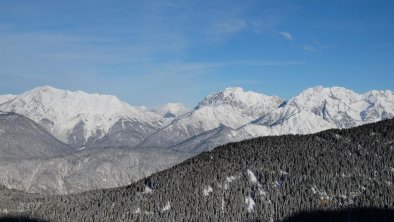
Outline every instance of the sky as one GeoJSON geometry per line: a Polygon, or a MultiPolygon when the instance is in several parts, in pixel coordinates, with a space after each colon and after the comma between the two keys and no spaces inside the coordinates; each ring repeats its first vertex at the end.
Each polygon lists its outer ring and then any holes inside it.
{"type": "Polygon", "coordinates": [[[288,0],[247,0],[243,1],[223,0],[196,1],[192,0],[146,0],[142,1],[124,0],[34,0],[0,0],[0,94],[18,94],[38,86],[49,85],[60,89],[81,90],[92,93],[112,94],[131,104],[152,106],[172,102],[180,102],[190,107],[195,106],[204,96],[231,86],[235,86],[269,95],[277,95],[287,99],[297,94],[304,89],[318,85],[329,86],[342,86],[358,92],[364,92],[373,89],[394,89],[394,1],[388,0],[320,0],[288,0]]]}

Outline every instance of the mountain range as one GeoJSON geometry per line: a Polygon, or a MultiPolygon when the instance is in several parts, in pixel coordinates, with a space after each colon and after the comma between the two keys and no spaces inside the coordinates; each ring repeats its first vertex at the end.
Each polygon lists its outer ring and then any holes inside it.
{"type": "Polygon", "coordinates": [[[209,131],[192,138],[176,146],[176,149],[180,150],[184,149],[188,150],[193,149],[199,152],[211,149],[219,145],[231,142],[262,136],[292,134],[306,134],[313,133],[332,128],[349,128],[394,117],[394,95],[392,91],[370,91],[363,94],[358,94],[350,90],[340,87],[324,88],[319,86],[313,88],[307,89],[295,97],[283,103],[273,111],[237,128],[226,125],[213,131],[209,131]]]}
{"type": "Polygon", "coordinates": [[[48,86],[33,89],[19,95],[8,95],[0,96],[0,134],[1,150],[0,167],[5,173],[1,175],[0,182],[8,187],[32,192],[49,193],[68,193],[124,185],[174,165],[190,157],[224,144],[262,136],[292,134],[307,134],[333,128],[349,128],[394,117],[394,94],[391,90],[379,91],[373,90],[362,94],[340,87],[325,88],[320,86],[307,89],[287,101],[279,97],[244,90],[239,87],[231,87],[204,97],[192,110],[178,103],[172,103],[153,108],[132,106],[111,95],[90,94],[80,91],[61,90],[48,86]],[[82,180],[83,175],[95,174],[90,179],[82,180]],[[6,118],[17,118],[16,123],[6,118]],[[33,177],[24,177],[27,171],[33,177]],[[13,158],[27,161],[10,161],[13,158]],[[129,161],[137,164],[128,164],[129,161]]]}

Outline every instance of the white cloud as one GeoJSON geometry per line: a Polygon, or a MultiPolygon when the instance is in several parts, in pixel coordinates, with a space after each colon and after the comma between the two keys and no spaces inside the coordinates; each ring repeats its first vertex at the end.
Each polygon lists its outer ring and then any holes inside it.
{"type": "Polygon", "coordinates": [[[279,32],[280,35],[285,38],[289,40],[293,40],[293,39],[292,35],[288,32],[279,32]]]}

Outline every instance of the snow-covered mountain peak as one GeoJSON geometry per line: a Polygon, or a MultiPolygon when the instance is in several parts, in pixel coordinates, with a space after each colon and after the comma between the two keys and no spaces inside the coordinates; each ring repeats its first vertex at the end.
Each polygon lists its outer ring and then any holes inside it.
{"type": "Polygon", "coordinates": [[[276,96],[269,96],[262,94],[250,91],[246,91],[240,87],[232,87],[224,89],[224,90],[210,95],[206,97],[197,105],[196,109],[206,106],[229,106],[240,111],[245,114],[250,115],[254,118],[261,116],[277,108],[283,101],[282,99],[276,96]]]}
{"type": "Polygon", "coordinates": [[[329,100],[335,100],[345,102],[349,102],[356,101],[360,99],[360,95],[352,91],[342,87],[327,87],[318,86],[309,88],[305,90],[295,97],[290,100],[287,104],[292,104],[297,106],[308,107],[313,107],[329,100]]]}
{"type": "Polygon", "coordinates": [[[224,95],[241,94],[245,92],[243,88],[241,87],[228,87],[226,88],[222,91],[224,95]]]}
{"type": "Polygon", "coordinates": [[[47,92],[56,93],[60,93],[64,92],[64,90],[58,89],[48,85],[44,85],[46,86],[41,86],[31,89],[33,90],[31,90],[27,92],[34,93],[49,93],[47,92]]]}
{"type": "Polygon", "coordinates": [[[168,104],[164,104],[164,105],[151,108],[151,111],[157,113],[165,118],[171,118],[179,116],[185,114],[191,110],[189,109],[182,104],[180,103],[166,103],[168,104]]]}
{"type": "Polygon", "coordinates": [[[233,103],[255,103],[262,99],[266,99],[268,96],[254,92],[250,91],[244,91],[244,89],[240,87],[228,87],[221,91],[212,94],[204,98],[198,105],[199,106],[210,105],[217,105],[228,104],[233,105],[233,103]]]}

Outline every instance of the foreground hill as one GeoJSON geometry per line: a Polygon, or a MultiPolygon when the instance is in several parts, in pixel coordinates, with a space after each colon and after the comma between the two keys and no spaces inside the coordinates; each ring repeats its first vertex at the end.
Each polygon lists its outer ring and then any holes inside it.
{"type": "Polygon", "coordinates": [[[331,210],[363,207],[393,209],[394,197],[393,183],[394,179],[394,119],[345,130],[330,130],[310,135],[292,135],[263,137],[225,145],[210,152],[203,153],[172,168],[158,173],[125,187],[113,189],[92,191],[74,195],[45,197],[6,190],[0,191],[0,212],[5,212],[9,215],[21,215],[51,221],[231,221],[281,221],[296,213],[320,210],[331,210]]]}

